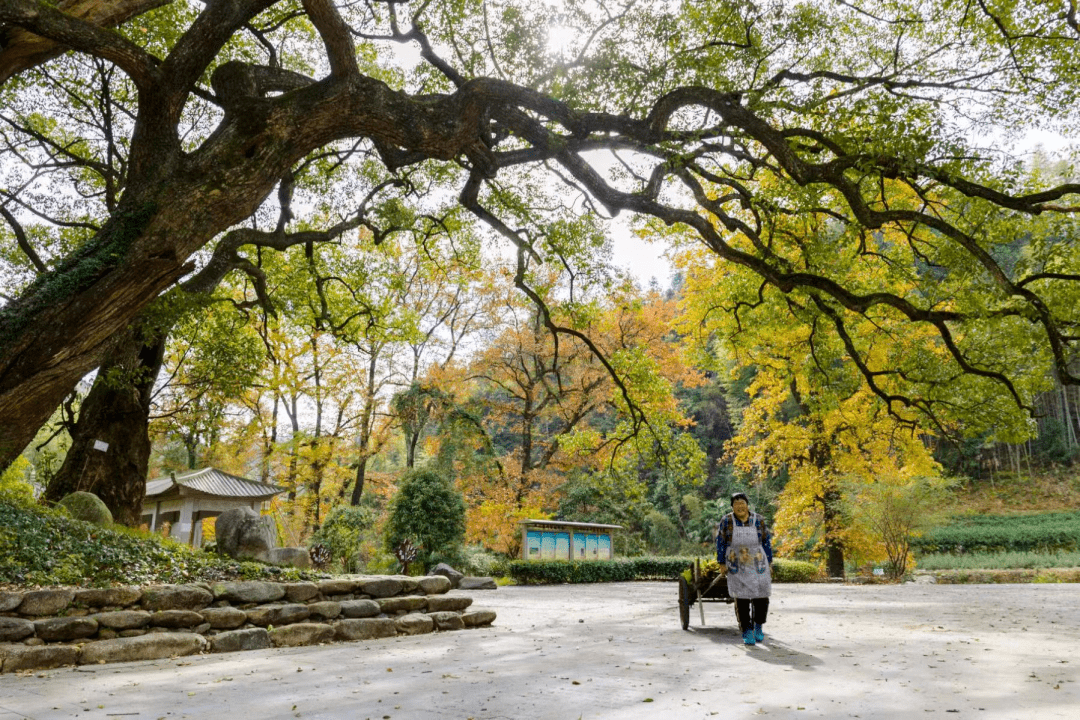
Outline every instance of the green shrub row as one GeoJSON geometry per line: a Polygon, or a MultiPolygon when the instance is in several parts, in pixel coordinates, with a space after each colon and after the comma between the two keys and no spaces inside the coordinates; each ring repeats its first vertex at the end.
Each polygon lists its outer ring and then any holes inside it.
{"type": "Polygon", "coordinates": [[[641,580],[663,580],[675,578],[692,560],[687,558],[655,557],[621,558],[609,561],[534,561],[518,560],[510,563],[508,569],[510,576],[517,582],[523,584],[542,584],[610,582],[641,580]]]}
{"type": "Polygon", "coordinates": [[[1027,552],[975,553],[959,555],[944,553],[929,554],[919,557],[918,568],[925,570],[959,570],[1002,569],[1073,568],[1080,567],[1080,552],[1069,551],[1047,553],[1027,552]]]}
{"type": "MultiPolygon", "coordinates": [[[[542,584],[610,582],[645,580],[673,580],[694,562],[694,557],[634,557],[603,561],[514,561],[509,564],[509,574],[517,582],[523,584],[542,584]]],[[[776,559],[773,565],[773,582],[809,582],[819,575],[818,567],[814,563],[780,559],[776,559]]]]}
{"type": "Polygon", "coordinates": [[[985,516],[959,519],[951,524],[933,530],[921,537],[912,539],[912,547],[922,554],[931,553],[1063,551],[1074,551],[1080,549],[1080,512],[1066,513],[1049,513],[1025,516],[985,516]]]}

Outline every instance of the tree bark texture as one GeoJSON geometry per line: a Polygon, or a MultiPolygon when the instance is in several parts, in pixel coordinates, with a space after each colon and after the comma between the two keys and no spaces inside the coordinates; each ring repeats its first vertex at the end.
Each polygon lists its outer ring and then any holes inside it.
{"type": "Polygon", "coordinates": [[[165,343],[164,339],[146,344],[139,339],[136,330],[128,329],[105,358],[100,374],[82,404],[77,422],[71,431],[72,444],[60,469],[50,482],[44,495],[46,501],[55,502],[71,492],[86,491],[98,495],[110,510],[116,522],[134,527],[139,524],[141,506],[145,493],[146,476],[151,446],[148,433],[150,399],[154,383],[161,365],[165,343]]]}

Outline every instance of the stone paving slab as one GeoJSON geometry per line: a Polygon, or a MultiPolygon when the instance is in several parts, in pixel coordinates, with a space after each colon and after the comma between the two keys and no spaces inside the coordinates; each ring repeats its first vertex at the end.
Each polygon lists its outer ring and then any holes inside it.
{"type": "Polygon", "coordinates": [[[564,720],[568,719],[673,720],[704,718],[868,718],[890,720],[971,718],[981,720],[1074,720],[1080,698],[1080,585],[916,585],[894,586],[776,585],[764,645],[743,647],[730,605],[706,603],[706,625],[701,627],[697,606],[691,609],[691,631],[680,630],[675,583],[618,583],[614,584],[501,588],[484,596],[483,606],[499,612],[495,626],[475,630],[310,647],[272,649],[0,676],[0,719],[210,718],[242,713],[244,717],[424,720],[564,720]]]}

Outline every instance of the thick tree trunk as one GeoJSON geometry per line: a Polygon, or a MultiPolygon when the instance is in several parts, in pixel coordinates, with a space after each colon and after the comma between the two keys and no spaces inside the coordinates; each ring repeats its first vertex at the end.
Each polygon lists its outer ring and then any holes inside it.
{"type": "Polygon", "coordinates": [[[361,455],[360,459],[358,460],[354,484],[350,500],[351,506],[358,506],[362,496],[366,479],[366,467],[368,460],[367,455],[361,455]]]}
{"type": "Polygon", "coordinates": [[[73,441],[62,466],[47,487],[44,499],[55,502],[73,491],[87,491],[98,495],[112,512],[115,521],[133,527],[139,523],[151,446],[148,434],[150,395],[162,361],[165,340],[143,345],[136,329],[128,329],[105,358],[96,381],[81,406],[77,423],[71,431],[73,441]]]}
{"type": "MultiPolygon", "coordinates": [[[[448,160],[463,153],[481,163],[490,164],[490,152],[478,138],[479,117],[490,89],[473,82],[465,99],[457,93],[435,103],[420,103],[377,80],[360,75],[318,83],[271,98],[253,97],[246,68],[237,62],[216,69],[211,84],[227,108],[224,121],[198,151],[183,155],[175,128],[189,84],[146,91],[133,134],[129,184],[123,202],[94,239],[28,288],[19,298],[0,309],[0,469],[15,460],[60,403],[84,375],[99,365],[108,341],[134,319],[143,308],[191,268],[187,259],[221,232],[251,216],[284,174],[313,149],[344,137],[373,137],[384,147],[411,150],[422,156],[448,160]]],[[[205,12],[217,12],[217,3],[205,12]]]]}
{"type": "Polygon", "coordinates": [[[840,534],[843,519],[840,508],[841,497],[839,491],[833,490],[826,490],[823,495],[822,500],[825,530],[826,566],[828,577],[837,578],[845,577],[844,547],[840,534]]]}

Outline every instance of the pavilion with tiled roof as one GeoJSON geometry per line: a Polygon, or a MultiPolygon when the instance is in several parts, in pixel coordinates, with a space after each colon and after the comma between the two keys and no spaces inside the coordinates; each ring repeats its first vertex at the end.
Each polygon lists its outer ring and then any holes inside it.
{"type": "Polygon", "coordinates": [[[197,547],[202,545],[202,520],[214,517],[231,508],[248,507],[257,512],[277,494],[283,492],[284,488],[233,475],[212,467],[168,475],[147,482],[141,515],[143,524],[157,532],[166,522],[170,524],[169,536],[197,547]]]}

